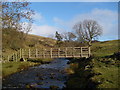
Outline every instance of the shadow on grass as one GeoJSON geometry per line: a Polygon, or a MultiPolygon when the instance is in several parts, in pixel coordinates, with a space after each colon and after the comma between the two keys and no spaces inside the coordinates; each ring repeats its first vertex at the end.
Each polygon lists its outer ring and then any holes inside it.
{"type": "MultiPolygon", "coordinates": [[[[87,59],[85,58],[76,58],[70,59],[70,64],[74,64],[77,63],[78,64],[78,68],[76,68],[74,70],[74,74],[69,75],[69,78],[67,82],[66,83],[67,88],[91,88],[95,89],[96,87],[99,83],[95,82],[93,82],[90,78],[94,76],[95,74],[92,70],[93,64],[91,63],[92,57],[88,58],[87,59]]],[[[74,67],[75,66],[71,67],[71,68],[75,68],[74,67]]]]}

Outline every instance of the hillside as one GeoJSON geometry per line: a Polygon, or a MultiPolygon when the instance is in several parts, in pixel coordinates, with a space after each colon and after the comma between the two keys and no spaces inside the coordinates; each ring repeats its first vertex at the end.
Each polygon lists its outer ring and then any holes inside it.
{"type": "Polygon", "coordinates": [[[111,55],[115,53],[116,51],[117,53],[119,49],[120,51],[119,43],[120,45],[120,40],[112,40],[110,41],[96,42],[92,44],[91,50],[92,54],[93,55],[98,57],[102,57],[111,55]]]}
{"type": "Polygon", "coordinates": [[[12,39],[8,37],[12,37],[12,35],[7,34],[9,35],[5,34],[5,37],[3,39],[3,48],[2,53],[4,57],[7,57],[7,55],[10,55],[15,52],[21,48],[49,48],[54,46],[56,42],[57,41],[53,39],[40,36],[34,35],[31,34],[27,35],[26,40],[25,38],[24,42],[21,40],[15,39],[15,37],[13,36],[14,38],[11,40],[12,39]],[[7,42],[10,41],[10,42],[8,45],[7,42]]]}
{"type": "Polygon", "coordinates": [[[67,86],[70,88],[101,88],[119,88],[120,84],[119,85],[120,80],[119,82],[120,74],[119,74],[120,56],[119,46],[120,40],[111,40],[113,41],[97,42],[92,43],[91,51],[92,55],[92,57],[87,59],[77,59],[75,58],[71,60],[70,67],[67,71],[71,74],[70,77],[70,78],[67,83],[67,86]]]}

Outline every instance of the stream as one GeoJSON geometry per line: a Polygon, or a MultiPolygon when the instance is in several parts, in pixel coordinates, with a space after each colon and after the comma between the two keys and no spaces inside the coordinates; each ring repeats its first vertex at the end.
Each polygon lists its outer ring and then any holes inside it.
{"type": "Polygon", "coordinates": [[[16,74],[11,75],[3,80],[3,89],[6,88],[27,88],[25,87],[32,88],[49,88],[53,86],[54,86],[61,89],[65,87],[66,87],[64,83],[67,81],[67,76],[68,76],[65,71],[65,67],[66,68],[70,66],[66,63],[70,60],[66,59],[56,59],[54,60],[48,64],[43,64],[38,66],[30,67],[26,70],[24,70],[20,72],[14,73],[16,74]]]}

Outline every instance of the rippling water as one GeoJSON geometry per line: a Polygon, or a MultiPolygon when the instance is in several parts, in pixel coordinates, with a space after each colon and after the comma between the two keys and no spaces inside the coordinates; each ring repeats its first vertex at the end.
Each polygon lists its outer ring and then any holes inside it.
{"type": "Polygon", "coordinates": [[[56,86],[60,88],[66,87],[65,86],[64,82],[65,83],[67,79],[67,75],[64,70],[66,68],[70,66],[66,63],[70,60],[64,59],[55,59],[55,60],[48,64],[43,64],[38,66],[32,67],[31,67],[27,70],[22,71],[14,74],[8,77],[4,80],[3,81],[3,88],[24,88],[28,87],[35,88],[50,88],[50,86],[56,86]]]}

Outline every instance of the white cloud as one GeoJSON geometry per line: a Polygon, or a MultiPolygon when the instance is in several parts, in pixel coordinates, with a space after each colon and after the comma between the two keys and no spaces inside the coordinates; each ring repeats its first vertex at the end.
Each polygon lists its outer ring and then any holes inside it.
{"type": "Polygon", "coordinates": [[[34,21],[38,23],[42,23],[45,22],[43,15],[41,13],[35,12],[35,13],[32,17],[34,21]]]}
{"type": "Polygon", "coordinates": [[[41,36],[47,37],[51,35],[54,35],[57,30],[58,32],[58,28],[53,26],[45,25],[41,25],[41,26],[34,24],[32,26],[32,31],[29,33],[41,36]]]}
{"type": "Polygon", "coordinates": [[[102,38],[107,38],[108,36],[108,40],[110,36],[114,38],[117,38],[118,36],[117,37],[118,33],[118,22],[117,24],[118,20],[118,16],[117,11],[113,11],[105,9],[93,9],[90,13],[86,13],[77,15],[73,17],[70,21],[65,21],[58,18],[57,17],[53,19],[56,23],[60,25],[64,25],[68,27],[69,29],[73,29],[72,28],[74,25],[75,24],[80,21],[82,21],[86,19],[91,19],[95,20],[101,25],[103,29],[103,33],[102,38]]]}
{"type": "Polygon", "coordinates": [[[36,12],[33,16],[34,19],[36,20],[40,20],[44,17],[40,14],[42,13],[38,13],[36,12]]]}

